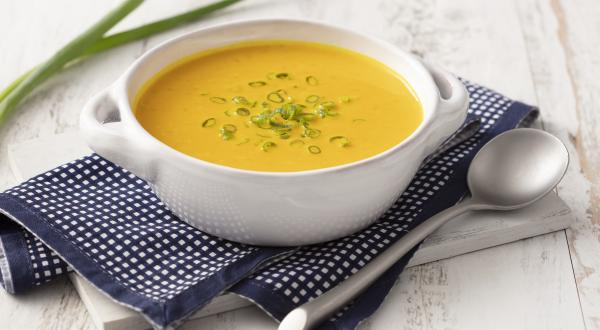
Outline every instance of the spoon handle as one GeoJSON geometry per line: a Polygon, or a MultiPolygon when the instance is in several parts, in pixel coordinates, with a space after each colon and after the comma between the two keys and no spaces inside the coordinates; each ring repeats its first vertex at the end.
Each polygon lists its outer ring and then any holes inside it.
{"type": "Polygon", "coordinates": [[[413,248],[450,219],[472,209],[471,200],[467,200],[435,215],[413,229],[392,245],[360,270],[330,290],[318,297],[296,308],[285,317],[280,324],[278,330],[310,329],[324,321],[331,315],[344,306],[368,287],[388,269],[413,248]]]}

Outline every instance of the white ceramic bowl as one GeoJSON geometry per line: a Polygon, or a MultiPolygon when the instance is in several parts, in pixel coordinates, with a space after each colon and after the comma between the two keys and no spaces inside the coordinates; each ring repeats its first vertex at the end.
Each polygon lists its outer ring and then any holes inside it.
{"type": "Polygon", "coordinates": [[[203,231],[231,240],[250,244],[287,246],[309,244],[330,240],[356,232],[374,222],[399,196],[406,187],[425,157],[461,125],[466,115],[468,96],[464,86],[453,76],[437,68],[425,65],[413,56],[387,43],[347,29],[315,22],[284,19],[266,19],[236,22],[205,28],[168,41],[149,51],[135,62],[112,86],[92,99],[83,110],[80,123],[87,142],[94,151],[146,180],[161,199],[177,216],[203,231]],[[414,89],[424,109],[424,120],[415,132],[407,139],[389,150],[367,159],[345,165],[309,171],[276,173],[243,170],[215,164],[193,158],[171,148],[150,135],[137,121],[131,107],[135,94],[145,82],[167,65],[181,58],[204,50],[237,42],[257,39],[280,39],[312,41],[339,46],[356,51],[380,61],[402,75],[414,89]]]}

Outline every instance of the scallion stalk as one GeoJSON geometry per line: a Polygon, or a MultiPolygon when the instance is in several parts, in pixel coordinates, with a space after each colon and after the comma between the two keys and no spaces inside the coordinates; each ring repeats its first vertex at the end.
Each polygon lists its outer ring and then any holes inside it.
{"type": "Polygon", "coordinates": [[[118,8],[107,15],[99,22],[67,45],[46,62],[30,70],[16,79],[0,93],[0,125],[5,122],[7,117],[23,98],[40,84],[69,63],[82,57],[91,55],[117,47],[124,44],[151,36],[199,19],[211,13],[236,3],[242,0],[223,0],[177,15],[105,37],[101,36],[141,4],[144,0],[127,0],[118,8]]]}
{"type": "Polygon", "coordinates": [[[29,94],[32,90],[59,70],[65,65],[74,59],[80,56],[109,30],[131,12],[144,2],[141,0],[126,0],[125,2],[105,16],[98,22],[70,42],[44,63],[37,67],[7,94],[0,104],[0,123],[3,123],[7,117],[15,108],[23,98],[29,94]]]}

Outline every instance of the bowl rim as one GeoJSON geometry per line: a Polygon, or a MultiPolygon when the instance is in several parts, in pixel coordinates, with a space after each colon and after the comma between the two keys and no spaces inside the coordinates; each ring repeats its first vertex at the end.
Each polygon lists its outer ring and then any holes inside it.
{"type": "MultiPolygon", "coordinates": [[[[349,163],[329,167],[298,171],[264,171],[250,170],[209,162],[186,154],[170,146],[156,138],[143,127],[136,118],[130,102],[128,87],[133,76],[147,61],[160,51],[185,40],[197,34],[208,33],[230,27],[257,24],[278,24],[285,23],[306,24],[325,29],[333,30],[367,39],[382,48],[392,53],[398,54],[423,76],[430,88],[437,90],[437,86],[432,76],[423,63],[413,55],[388,42],[376,37],[342,26],[315,20],[288,18],[260,18],[256,19],[243,19],[206,26],[174,37],[160,43],[147,51],[133,63],[109,89],[109,93],[116,99],[118,110],[121,120],[121,124],[133,128],[166,152],[173,154],[178,160],[191,166],[201,167],[208,170],[234,175],[261,177],[286,178],[311,176],[345,172],[383,160],[415,143],[426,131],[439,111],[440,98],[438,90],[437,96],[433,102],[431,111],[424,111],[423,119],[417,128],[406,138],[394,146],[372,156],[349,163]]],[[[132,133],[125,133],[125,139],[135,138],[132,133]]],[[[353,49],[349,49],[355,52],[362,53],[353,49]]],[[[387,67],[387,63],[381,62],[387,67]]]]}

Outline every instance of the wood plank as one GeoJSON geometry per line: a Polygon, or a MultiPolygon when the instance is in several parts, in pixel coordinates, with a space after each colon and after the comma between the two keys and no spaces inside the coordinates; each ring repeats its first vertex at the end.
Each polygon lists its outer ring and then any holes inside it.
{"type": "Polygon", "coordinates": [[[600,142],[598,131],[600,124],[600,114],[597,107],[600,102],[600,84],[597,78],[600,74],[597,51],[600,44],[600,25],[598,19],[600,12],[600,3],[596,1],[527,0],[517,1],[524,38],[528,49],[532,76],[535,82],[538,102],[543,109],[546,129],[560,137],[567,144],[571,157],[570,168],[564,181],[559,187],[559,194],[572,206],[577,218],[576,223],[567,231],[567,235],[584,319],[588,329],[600,329],[600,169],[600,142]]]}

